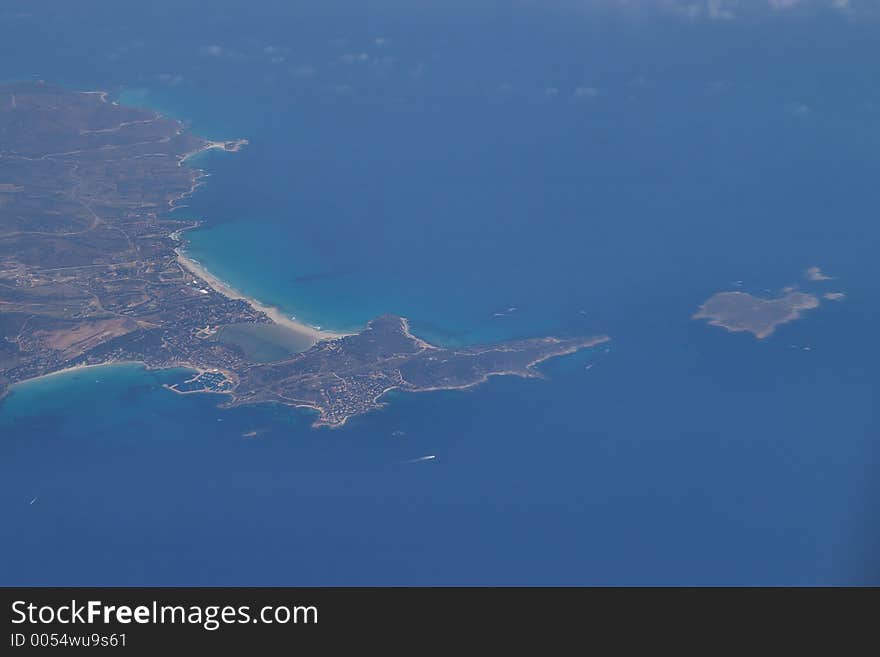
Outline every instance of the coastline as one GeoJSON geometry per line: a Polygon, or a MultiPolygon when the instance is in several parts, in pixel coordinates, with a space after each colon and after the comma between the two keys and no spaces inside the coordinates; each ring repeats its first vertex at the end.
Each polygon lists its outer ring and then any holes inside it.
{"type": "Polygon", "coordinates": [[[82,364],[68,367],[50,372],[34,377],[15,382],[9,387],[12,387],[26,383],[44,379],[59,375],[67,374],[83,370],[116,365],[145,365],[145,363],[138,361],[107,361],[109,362],[90,364],[82,364]]]}
{"type": "MultiPolygon", "coordinates": [[[[613,340],[609,335],[599,334],[585,339],[580,343],[558,352],[544,354],[527,363],[520,369],[501,370],[487,373],[479,378],[461,385],[436,385],[428,387],[407,387],[412,385],[402,378],[398,381],[380,391],[371,398],[372,406],[368,409],[349,414],[337,421],[326,419],[327,408],[313,402],[279,395],[272,399],[246,400],[242,402],[235,390],[231,391],[232,400],[223,404],[223,408],[233,408],[239,406],[272,402],[293,408],[308,409],[316,412],[318,416],[311,424],[312,428],[334,430],[344,427],[352,419],[385,407],[388,402],[383,400],[388,394],[394,392],[415,394],[420,393],[444,391],[469,391],[486,383],[493,377],[513,376],[525,379],[542,379],[547,377],[535,367],[554,358],[571,355],[585,349],[589,349],[613,340]]],[[[411,335],[406,318],[399,318],[403,324],[407,336],[423,345],[423,350],[439,348],[411,335]]],[[[558,338],[549,337],[544,340],[551,342],[559,342],[558,338]]]]}
{"type": "MultiPolygon", "coordinates": [[[[181,244],[174,250],[179,264],[190,273],[203,280],[216,292],[228,298],[244,301],[257,310],[265,314],[272,322],[289,330],[302,339],[310,341],[310,347],[323,340],[340,338],[350,334],[324,331],[304,323],[293,320],[283,313],[280,308],[263,304],[256,300],[247,296],[213,274],[201,264],[186,255],[182,236],[183,231],[198,228],[199,224],[193,226],[180,228],[170,233],[169,238],[181,244]]],[[[199,147],[178,156],[178,166],[182,167],[192,158],[202,153],[213,150],[234,153],[239,151],[249,144],[249,140],[242,138],[227,140],[214,140],[199,138],[202,143],[199,147]]],[[[173,211],[183,206],[176,205],[194,194],[209,174],[204,169],[193,167],[194,179],[190,189],[169,201],[169,210],[173,211]]],[[[177,122],[179,134],[185,130],[183,122],[178,119],[171,119],[177,122]]],[[[103,102],[107,102],[107,92],[94,91],[100,94],[103,102]]],[[[157,117],[164,117],[160,111],[152,110],[157,117]]]]}
{"type": "Polygon", "coordinates": [[[220,150],[224,152],[237,152],[250,143],[247,139],[240,138],[238,139],[221,141],[215,140],[204,140],[205,143],[199,148],[184,154],[179,159],[178,166],[182,166],[186,161],[202,153],[212,150],[220,150]]]}
{"type": "MultiPolygon", "coordinates": [[[[249,142],[244,139],[229,141],[211,141],[195,138],[187,146],[170,153],[184,171],[174,176],[182,179],[181,192],[161,196],[160,200],[167,200],[168,208],[159,227],[159,235],[151,234],[151,238],[159,238],[157,246],[166,267],[171,257],[175,261],[187,284],[198,285],[199,292],[208,295],[208,287],[223,299],[243,302],[227,315],[218,315],[219,325],[278,326],[278,332],[286,333],[300,342],[294,351],[314,351],[319,362],[315,366],[319,374],[328,372],[342,383],[342,388],[330,377],[327,389],[321,388],[315,396],[310,389],[301,401],[295,393],[285,397],[286,390],[272,389],[275,399],[284,405],[312,409],[319,415],[313,426],[335,428],[345,425],[349,419],[385,405],[381,399],[394,390],[409,392],[429,392],[437,390],[462,390],[481,385],[493,376],[544,377],[540,372],[533,369],[537,364],[554,357],[569,354],[608,340],[607,336],[595,336],[554,353],[546,353],[523,365],[513,360],[503,369],[492,371],[492,363],[472,365],[485,371],[479,378],[469,381],[467,372],[460,376],[451,375],[428,378],[422,388],[407,382],[399,368],[394,376],[382,371],[383,360],[389,356],[380,349],[375,356],[377,370],[366,371],[367,383],[363,381],[364,373],[349,366],[350,354],[346,353],[347,341],[325,343],[313,350],[314,345],[355,334],[324,331],[318,326],[311,326],[285,314],[281,308],[265,304],[241,292],[211,272],[201,263],[186,253],[189,243],[183,236],[183,232],[200,227],[204,223],[196,220],[178,220],[170,216],[177,203],[194,193],[208,174],[201,168],[185,165],[190,158],[206,150],[238,151],[249,142]],[[326,358],[336,358],[346,370],[342,374],[351,374],[352,386],[332,368],[334,363],[326,358]],[[456,385],[441,384],[451,379],[465,381],[456,385]],[[385,387],[376,393],[375,381],[383,382],[385,387]],[[189,146],[189,151],[178,154],[189,146]]],[[[67,359],[67,363],[78,362],[82,364],[65,367],[62,361],[59,369],[10,384],[2,393],[17,385],[51,376],[99,367],[128,364],[151,370],[183,368],[196,373],[184,383],[195,383],[205,372],[221,372],[226,380],[208,377],[190,389],[180,384],[163,384],[164,388],[180,394],[211,393],[231,395],[231,399],[222,406],[229,407],[252,403],[248,397],[243,402],[236,392],[241,380],[239,373],[245,371],[238,361],[225,360],[238,370],[206,369],[204,362],[199,366],[177,360],[185,353],[185,358],[200,362],[200,344],[195,350],[167,349],[170,356],[158,358],[149,350],[120,350],[115,357],[106,351],[102,357],[111,359],[104,362],[93,362],[102,355],[88,357],[87,349],[74,358],[67,359]]],[[[379,326],[403,334],[417,347],[416,354],[434,351],[456,357],[479,359],[484,353],[481,349],[466,350],[460,354],[443,349],[413,335],[408,319],[384,314],[378,320],[386,319],[386,325],[374,325],[373,320],[367,324],[367,330],[379,326]],[[399,326],[387,326],[387,318],[398,320],[399,326]]],[[[558,338],[549,337],[501,348],[487,345],[486,350],[500,352],[521,350],[561,342],[558,338]]],[[[202,336],[199,328],[194,334],[181,332],[171,337],[183,336],[183,348],[202,336]]],[[[381,340],[385,334],[380,331],[364,339],[368,345],[383,347],[381,340]]],[[[185,128],[180,121],[175,121],[178,136],[185,128]]],[[[392,353],[390,357],[408,357],[409,350],[402,354],[392,353]]],[[[352,342],[353,353],[357,356],[359,343],[352,342]]],[[[107,103],[107,93],[100,93],[100,102],[107,103]]],[[[218,300],[209,296],[205,300],[213,305],[218,300]]],[[[258,386],[250,397],[260,397],[258,386]]],[[[265,394],[258,402],[270,401],[265,394]]],[[[184,293],[194,294],[188,286],[184,293]]],[[[166,348],[164,334],[161,345],[166,348]]],[[[284,365],[289,361],[276,361],[284,365]]],[[[153,220],[159,215],[152,213],[153,220]]]]}
{"type": "Polygon", "coordinates": [[[523,370],[508,370],[488,373],[479,379],[469,383],[455,386],[435,386],[423,388],[408,389],[397,386],[388,389],[376,398],[377,400],[389,391],[394,389],[413,394],[428,392],[468,390],[487,383],[492,377],[515,376],[522,378],[547,378],[544,374],[533,368],[552,359],[571,355],[585,349],[590,349],[596,346],[612,341],[611,337],[605,334],[601,334],[592,337],[586,342],[580,345],[561,352],[544,355],[528,363],[523,370]]]}
{"type": "MultiPolygon", "coordinates": [[[[321,341],[343,337],[349,334],[324,331],[289,318],[278,308],[263,304],[245,295],[212,274],[202,265],[187,256],[183,249],[184,245],[181,235],[184,231],[199,227],[200,223],[178,228],[166,236],[181,244],[174,251],[181,267],[202,280],[216,292],[227,298],[244,301],[256,310],[263,313],[274,323],[292,332],[310,347],[321,341]]],[[[193,180],[190,189],[168,200],[169,211],[180,208],[177,204],[193,194],[202,185],[208,173],[200,168],[187,166],[187,161],[197,155],[209,151],[237,152],[249,144],[248,139],[214,140],[199,138],[200,143],[198,147],[177,156],[177,166],[182,167],[186,166],[193,172],[193,180]]],[[[165,369],[152,367],[144,361],[124,360],[70,366],[21,380],[8,382],[0,390],[0,400],[5,399],[15,387],[55,376],[94,368],[118,365],[138,365],[148,370],[165,369]]],[[[105,104],[110,102],[110,92],[99,90],[78,91],[78,93],[96,95],[105,104]]],[[[203,370],[188,363],[180,363],[173,366],[198,372],[203,370]]],[[[178,135],[186,129],[180,120],[171,118],[178,124],[178,135]]],[[[161,112],[152,109],[155,119],[164,118],[161,112]]],[[[119,100],[114,100],[112,104],[118,104],[119,100]]]]}
{"type": "MultiPolygon", "coordinates": [[[[216,292],[228,298],[245,301],[257,310],[264,313],[275,323],[295,333],[300,337],[309,340],[314,344],[320,341],[343,337],[349,334],[323,331],[303,323],[291,319],[287,316],[277,307],[266,305],[240,292],[208,271],[204,266],[187,256],[182,246],[174,249],[179,263],[185,270],[203,280],[216,292]]],[[[176,231],[170,236],[174,239],[179,241],[181,231],[176,231]]]]}
{"type": "Polygon", "coordinates": [[[754,296],[745,292],[737,291],[716,293],[706,300],[690,318],[697,320],[707,320],[707,325],[721,328],[731,333],[746,332],[751,333],[759,340],[763,340],[773,335],[778,327],[802,318],[805,311],[819,308],[821,303],[818,297],[812,294],[792,291],[782,297],[769,299],[754,296]],[[744,321],[740,312],[731,314],[728,308],[713,311],[707,307],[713,302],[722,299],[746,299],[759,304],[768,305],[788,302],[787,312],[785,316],[771,319],[763,325],[752,322],[744,321]]]}
{"type": "MultiPolygon", "coordinates": [[[[14,388],[50,378],[55,376],[93,369],[126,365],[134,365],[142,367],[144,370],[151,371],[162,369],[169,369],[163,367],[159,368],[151,367],[144,361],[130,360],[120,360],[114,361],[112,360],[107,362],[75,365],[36,376],[11,382],[4,394],[9,394],[14,388]]],[[[196,371],[198,369],[185,363],[173,366],[183,369],[196,371]]],[[[1,401],[6,395],[0,395],[1,401]]]]}

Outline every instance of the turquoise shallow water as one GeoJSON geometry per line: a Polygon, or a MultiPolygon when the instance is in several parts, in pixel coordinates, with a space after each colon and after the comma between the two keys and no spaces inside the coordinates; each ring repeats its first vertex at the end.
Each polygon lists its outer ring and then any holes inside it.
{"type": "Polygon", "coordinates": [[[216,396],[171,394],[160,385],[184,375],[123,366],[58,376],[18,388],[0,407],[0,510],[11,530],[2,550],[0,583],[282,584],[867,583],[877,582],[877,331],[880,326],[876,222],[878,122],[872,109],[877,47],[868,24],[807,15],[712,23],[594,13],[589,20],[521,7],[501,26],[490,9],[474,9],[468,22],[448,8],[423,15],[322,10],[268,3],[271,22],[228,3],[211,18],[183,2],[172,26],[158,16],[109,12],[99,23],[62,11],[48,34],[1,26],[0,47],[32,53],[27,72],[87,87],[125,87],[122,100],[152,106],[192,123],[192,130],[215,139],[247,137],[252,145],[237,154],[209,153],[197,159],[212,175],[180,215],[202,218],[206,227],[188,234],[191,254],[232,285],[305,321],[336,329],[358,328],[381,311],[408,315],[419,334],[450,345],[530,335],[609,332],[613,344],[548,364],[546,381],[500,378],[469,392],[393,396],[390,405],[337,431],[312,431],[309,413],[271,406],[218,410],[216,396]],[[756,294],[794,284],[819,292],[843,289],[848,299],[824,305],[764,342],[690,321],[700,301],[737,281],[756,294]],[[108,47],[98,55],[63,36],[84,29],[108,47]],[[816,264],[838,279],[809,287],[800,272],[816,264]],[[67,45],[63,61],[36,51],[49,37],[67,45]],[[209,55],[191,36],[208,30],[224,55],[209,55]],[[364,51],[370,62],[357,70],[342,57],[364,51]]]}

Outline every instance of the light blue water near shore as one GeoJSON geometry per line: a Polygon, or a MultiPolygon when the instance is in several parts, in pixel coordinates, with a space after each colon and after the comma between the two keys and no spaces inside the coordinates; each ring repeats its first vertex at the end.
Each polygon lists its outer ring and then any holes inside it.
{"type": "Polygon", "coordinates": [[[548,364],[546,381],[500,378],[469,392],[395,396],[388,407],[336,431],[312,431],[309,413],[271,406],[218,410],[216,396],[174,395],[160,386],[180,375],[122,366],[64,374],[22,386],[0,405],[0,508],[10,537],[0,549],[0,584],[632,584],[877,583],[877,398],[878,272],[876,71],[864,62],[880,61],[869,23],[810,13],[752,17],[730,22],[683,22],[673,16],[594,13],[586,16],[519,7],[500,22],[488,3],[462,16],[459,9],[321,10],[268,4],[258,16],[231,2],[213,17],[177,4],[174,25],[152,15],[105,14],[99,22],[61,11],[48,31],[1,21],[0,77],[40,76],[84,87],[125,87],[121,100],[165,110],[212,139],[247,137],[252,144],[240,153],[199,156],[211,177],[180,214],[205,219],[205,228],[188,234],[191,254],[237,288],[312,324],[347,330],[387,310],[406,315],[424,336],[452,345],[528,335],[609,332],[613,344],[548,364]],[[737,281],[756,294],[788,285],[848,293],[761,342],[690,321],[700,301],[737,281]],[[808,265],[819,265],[838,279],[811,286],[800,277],[808,265]],[[98,55],[62,35],[78,30],[106,47],[98,55]]]}

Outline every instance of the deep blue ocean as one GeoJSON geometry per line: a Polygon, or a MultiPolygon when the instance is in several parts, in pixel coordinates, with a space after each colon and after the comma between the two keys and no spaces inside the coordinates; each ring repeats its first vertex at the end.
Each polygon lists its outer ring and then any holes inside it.
{"type": "Polygon", "coordinates": [[[388,407],[332,431],[310,429],[310,413],[271,405],[220,411],[215,396],[176,396],[161,387],[185,375],[121,365],[49,377],[19,386],[0,406],[0,584],[193,585],[489,584],[880,584],[880,479],[877,366],[880,362],[880,276],[877,175],[880,158],[879,20],[867,10],[748,10],[730,20],[690,19],[661,9],[588,7],[572,2],[321,2],[216,2],[208,14],[201,3],[159,1],[137,8],[108,3],[12,2],[0,14],[0,79],[43,79],[77,88],[110,90],[123,102],[151,107],[188,122],[195,133],[215,139],[248,138],[251,144],[240,153],[208,153],[196,159],[211,175],[179,215],[204,219],[205,227],[189,234],[192,254],[230,284],[311,324],[353,330],[383,311],[408,316],[417,334],[447,345],[527,336],[608,332],[613,343],[547,364],[547,380],[497,378],[472,391],[393,396],[388,407]],[[792,284],[813,292],[844,291],[846,300],[829,302],[762,341],[695,322],[689,316],[713,292],[736,289],[767,295],[792,284]],[[805,282],[801,272],[814,264],[837,278],[820,284],[805,282]]]}

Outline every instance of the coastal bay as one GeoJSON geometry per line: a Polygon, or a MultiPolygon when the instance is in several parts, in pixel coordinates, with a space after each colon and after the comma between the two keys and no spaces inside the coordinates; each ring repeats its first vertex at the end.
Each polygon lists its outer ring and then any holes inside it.
{"type": "Polygon", "coordinates": [[[7,351],[0,375],[0,395],[15,383],[80,366],[135,361],[154,369],[181,367],[196,370],[196,376],[168,388],[183,395],[198,392],[231,394],[229,405],[267,401],[318,410],[320,417],[314,426],[341,427],[352,417],[383,407],[382,396],[393,390],[427,391],[468,388],[496,375],[536,376],[533,366],[550,358],[570,354],[608,340],[607,336],[526,339],[457,350],[442,350],[411,334],[407,319],[384,313],[356,334],[334,334],[294,321],[279,310],[243,295],[185,254],[181,234],[200,223],[168,216],[203,184],[206,172],[184,166],[188,158],[212,150],[238,152],[248,140],[207,141],[188,134],[181,123],[150,111],[110,103],[106,92],[73,92],[39,82],[1,86],[0,131],[5,145],[0,160],[22,163],[2,189],[9,212],[1,217],[8,232],[0,237],[0,301],[8,311],[2,323],[7,351]],[[244,324],[266,324],[292,335],[275,343],[290,350],[269,366],[250,349],[257,335],[240,333],[244,324]],[[79,207],[60,223],[49,224],[58,208],[79,207]],[[245,341],[236,345],[235,330],[245,341]]]}
{"type": "Polygon", "coordinates": [[[214,275],[199,262],[187,256],[184,247],[175,248],[179,262],[185,269],[206,282],[213,289],[226,297],[245,301],[250,305],[267,316],[275,323],[285,328],[295,335],[300,343],[306,348],[321,340],[342,337],[347,334],[325,331],[292,319],[283,313],[279,308],[263,304],[254,298],[248,297],[214,275]]]}

